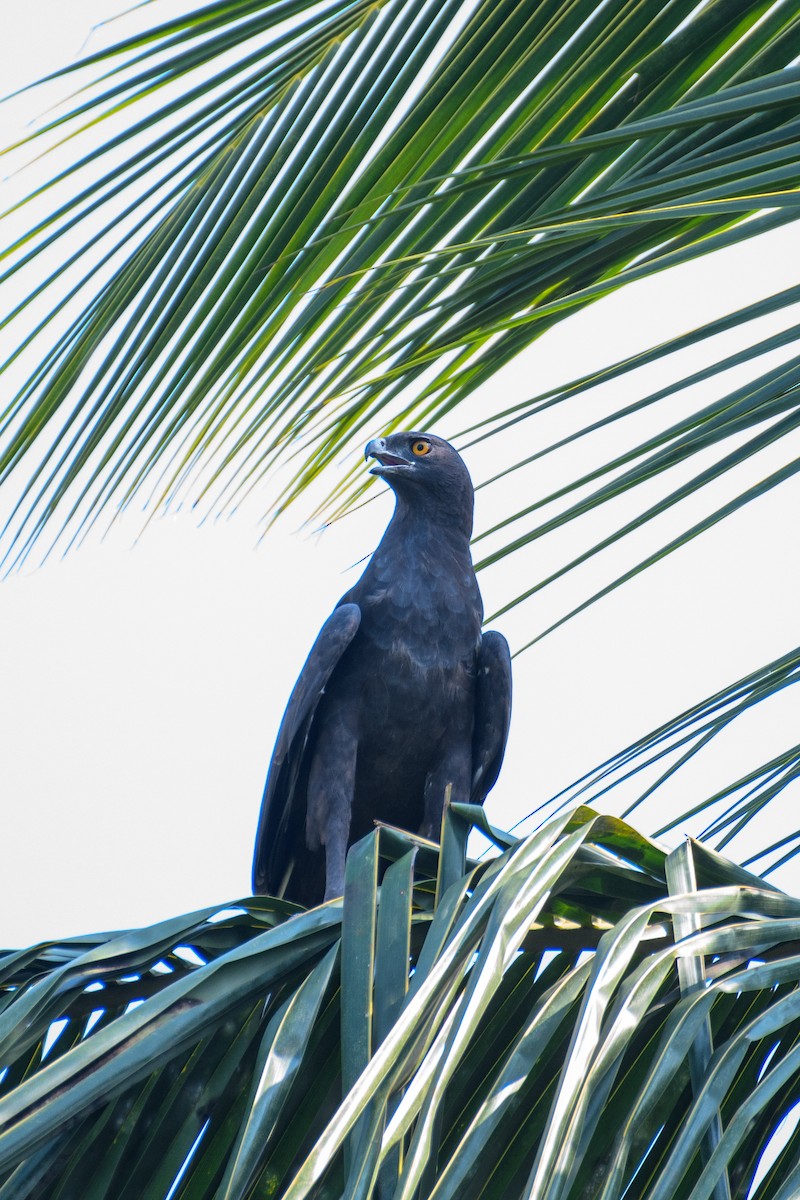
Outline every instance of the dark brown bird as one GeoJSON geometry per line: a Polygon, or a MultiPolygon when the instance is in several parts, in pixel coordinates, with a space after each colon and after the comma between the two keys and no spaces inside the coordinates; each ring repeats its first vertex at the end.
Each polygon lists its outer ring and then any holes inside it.
{"type": "Polygon", "coordinates": [[[309,906],[342,894],[346,849],[373,829],[377,819],[438,840],[447,786],[454,801],[482,803],[498,777],[507,738],[511,701],[511,666],[507,643],[499,632],[481,633],[483,607],[470,555],[474,495],[469,472],[451,444],[431,434],[397,433],[368,442],[364,456],[377,462],[370,472],[384,478],[396,494],[395,512],[361,579],[344,595],[320,631],[293,690],[280,727],[264,791],[253,862],[253,892],[281,896],[309,906]]]}

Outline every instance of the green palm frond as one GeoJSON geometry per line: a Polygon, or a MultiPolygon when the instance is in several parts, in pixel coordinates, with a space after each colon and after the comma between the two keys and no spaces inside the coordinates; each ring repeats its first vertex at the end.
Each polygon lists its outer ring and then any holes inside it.
{"type": "MultiPolygon", "coordinates": [[[[478,561],[478,569],[487,567],[612,500],[689,461],[704,450],[728,447],[724,454],[580,556],[507,603],[494,616],[515,607],[584,562],[730,472],[767,447],[800,428],[800,356],[795,355],[672,424],[551,493],[535,499],[476,536],[476,545],[549,506],[600,483],[595,490],[562,508],[556,516],[541,522],[478,561]]],[[[677,395],[717,374],[798,343],[800,326],[795,324],[715,362],[713,366],[692,372],[541,449],[512,468],[485,482],[484,487],[505,479],[512,470],[527,466],[580,439],[677,395]]],[[[793,475],[800,469],[798,459],[742,492],[724,506],[712,512],[617,580],[559,620],[560,624],[647,567],[793,475]]],[[[664,346],[622,361],[601,372],[518,406],[499,423],[501,430],[595,386],[610,381],[686,346],[687,338],[679,338],[664,346]]],[[[800,290],[793,288],[735,313],[737,325],[798,302],[800,290]]],[[[733,324],[730,318],[698,329],[696,339],[714,336],[733,324]]]]}
{"type": "MultiPolygon", "coordinates": [[[[800,171],[795,137],[800,114],[800,21],[785,5],[617,0],[549,4],[434,2],[334,3],[322,4],[214,3],[89,58],[84,66],[106,73],[36,137],[94,139],[59,181],[67,197],[8,252],[6,275],[35,267],[37,254],[68,231],[83,230],[84,246],[73,254],[75,315],[67,330],[54,338],[5,416],[0,479],[25,460],[31,473],[11,522],[12,556],[25,553],[53,516],[67,541],[147,486],[156,501],[185,495],[215,511],[229,511],[292,453],[297,467],[282,493],[290,501],[366,426],[435,423],[554,322],[625,283],[793,218],[800,171]],[[112,129],[104,151],[95,145],[98,120],[112,129]],[[111,156],[129,146],[122,166],[111,156]]],[[[61,295],[34,335],[45,346],[49,321],[64,307],[61,295]]]]}
{"type": "Polygon", "coordinates": [[[308,912],[269,898],[249,898],[150,927],[35,947],[0,958],[0,1182],[3,1197],[173,1197],[177,1200],[326,1197],[535,1197],[544,1200],[728,1196],[765,1200],[785,1195],[798,1170],[798,1134],[756,1172],[775,1132],[800,1101],[799,902],[696,844],[669,854],[620,821],[577,808],[520,841],[487,826],[482,811],[456,805],[445,819],[444,851],[384,827],[351,849],[344,898],[308,912]],[[498,857],[463,869],[466,834],[474,820],[503,848],[498,857]]]}
{"type": "MultiPolygon", "coordinates": [[[[537,819],[575,804],[578,800],[595,806],[621,785],[639,782],[641,790],[623,812],[626,818],[640,810],[676,773],[758,705],[766,703],[800,682],[800,646],[757,670],[716,692],[620,751],[547,802],[529,817],[537,819]],[[647,784],[641,782],[642,776],[651,778],[647,784]]],[[[712,842],[718,850],[725,849],[747,826],[748,846],[746,865],[759,864],[759,871],[765,878],[800,851],[800,835],[794,830],[777,840],[765,842],[762,830],[749,824],[761,815],[772,799],[800,778],[800,746],[792,745],[766,763],[757,766],[740,779],[732,780],[711,796],[671,816],[654,831],[658,838],[706,814],[709,822],[699,835],[702,840],[712,842]]],[[[793,827],[796,823],[790,812],[786,814],[793,827]]],[[[774,829],[765,836],[773,839],[774,829]]]]}

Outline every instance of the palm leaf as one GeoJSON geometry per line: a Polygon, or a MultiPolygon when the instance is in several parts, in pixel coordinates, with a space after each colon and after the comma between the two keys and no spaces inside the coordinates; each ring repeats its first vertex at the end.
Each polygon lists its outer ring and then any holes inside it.
{"type": "MultiPolygon", "coordinates": [[[[523,820],[538,821],[579,801],[593,805],[606,801],[618,788],[634,789],[632,798],[623,811],[626,818],[642,809],[683,768],[758,705],[770,702],[800,681],[800,648],[796,648],[714,693],[622,749],[549,800],[523,820]]],[[[765,878],[794,857],[800,846],[791,810],[782,814],[790,828],[776,840],[774,822],[764,828],[750,825],[779,793],[800,778],[800,747],[794,745],[737,779],[732,779],[715,793],[674,814],[655,829],[657,838],[705,817],[708,823],[697,831],[700,838],[723,850],[746,829],[745,865],[757,864],[765,878]]]]}
{"type": "MultiPolygon", "coordinates": [[[[435,423],[555,321],[622,284],[754,233],[743,219],[768,206],[767,226],[793,218],[798,171],[795,130],[800,111],[797,20],[779,5],[658,5],[647,0],[557,5],[338,2],[322,5],[212,4],[85,60],[90,73],[106,70],[36,137],[87,137],[139,103],[143,115],[82,155],[59,182],[67,197],[9,251],[6,276],[35,266],[37,253],[76,226],[87,231],[73,262],[92,296],[45,352],[6,414],[1,479],[25,456],[32,469],[10,526],[15,554],[25,553],[55,512],[68,539],[147,485],[156,499],[190,496],[219,511],[235,506],[293,448],[298,469],[282,491],[291,500],[368,424],[435,423]],[[122,145],[132,146],[122,172],[115,163],[90,180],[86,170],[122,145]],[[97,270],[97,244],[110,270],[97,270]]],[[[38,347],[63,303],[61,295],[35,333],[38,347]]]]}
{"type": "Polygon", "coordinates": [[[226,1197],[413,1196],[419,1186],[430,1197],[534,1196],[551,1200],[583,1195],[660,1197],[780,1195],[798,1167],[795,1138],[751,1191],[761,1156],[784,1117],[800,1099],[799,903],[697,844],[669,855],[621,821],[578,809],[554,818],[521,842],[488,828],[482,810],[456,805],[445,818],[444,851],[383,828],[351,849],[344,898],[306,913],[267,898],[250,898],[143,929],[41,946],[2,959],[0,1195],[226,1197]],[[464,863],[465,836],[474,820],[508,849],[483,864],[464,863]],[[378,888],[378,862],[392,862],[378,888]]]}

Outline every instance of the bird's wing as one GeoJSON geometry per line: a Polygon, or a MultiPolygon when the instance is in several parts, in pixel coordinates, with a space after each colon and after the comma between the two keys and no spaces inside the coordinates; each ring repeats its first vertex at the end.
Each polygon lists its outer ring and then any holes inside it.
{"type": "Polygon", "coordinates": [[[477,661],[476,695],[473,740],[473,753],[472,802],[482,804],[497,779],[502,763],[509,729],[512,691],[510,650],[505,638],[495,630],[482,635],[477,661]]]}
{"type": "Polygon", "coordinates": [[[328,680],[359,627],[362,612],[356,603],[348,603],[338,606],[323,625],[303,667],[289,699],[278,734],[264,790],[254,852],[252,880],[254,894],[277,894],[286,869],[289,850],[287,839],[291,823],[304,819],[304,814],[292,812],[292,801],[314,715],[328,680]]]}

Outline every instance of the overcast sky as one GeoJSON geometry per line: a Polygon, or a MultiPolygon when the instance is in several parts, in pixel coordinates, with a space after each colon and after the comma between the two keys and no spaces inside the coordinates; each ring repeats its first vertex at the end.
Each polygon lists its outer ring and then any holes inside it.
{"type": "MultiPolygon", "coordinates": [[[[153,521],[137,542],[145,515],[133,509],[104,540],[95,535],[80,550],[37,567],[34,562],[0,585],[0,727],[5,815],[0,943],[9,946],[97,929],[138,925],[248,893],[253,833],[272,744],[288,693],[319,626],[378,540],[392,509],[388,493],[318,536],[301,529],[303,510],[292,512],[262,540],[258,506],[226,522],[199,525],[191,513],[177,513],[153,521]]],[[[506,827],[600,760],[696,700],[784,652],[797,642],[799,483],[797,477],[599,603],[515,660],[514,714],[506,766],[488,805],[491,820],[506,827]]],[[[553,329],[491,383],[491,403],[508,405],[796,281],[800,239],[796,226],[628,288],[553,329]]],[[[516,648],[647,552],[800,450],[785,443],[621,548],[496,622],[516,648]]],[[[118,6],[112,0],[29,0],[4,16],[0,74],[8,91],[76,56],[91,26],[118,6]]],[[[671,806],[682,809],[796,740],[798,702],[791,692],[741,724],[638,818],[644,829],[655,829],[671,806]]],[[[550,545],[547,539],[480,577],[488,613],[665,489],[618,501],[613,511],[550,545]]],[[[509,507],[548,490],[614,444],[614,432],[477,494],[476,526],[485,530],[509,507]]],[[[529,422],[464,454],[477,481],[569,429],[584,410],[578,407],[529,422]]],[[[741,344],[736,333],[669,365],[637,373],[593,405],[634,397],[741,344]]],[[[4,144],[44,107],[41,95],[30,94],[0,109],[4,144]]],[[[718,383],[677,399],[669,418],[717,395],[718,383]]],[[[434,431],[449,437],[469,422],[467,410],[434,431]]],[[[16,177],[5,182],[6,206],[28,185],[16,177]]],[[[790,321],[785,313],[779,322],[760,322],[759,335],[790,321]]],[[[14,496],[0,493],[0,515],[9,511],[14,496]]],[[[469,412],[480,412],[486,393],[470,402],[469,412]]]]}

